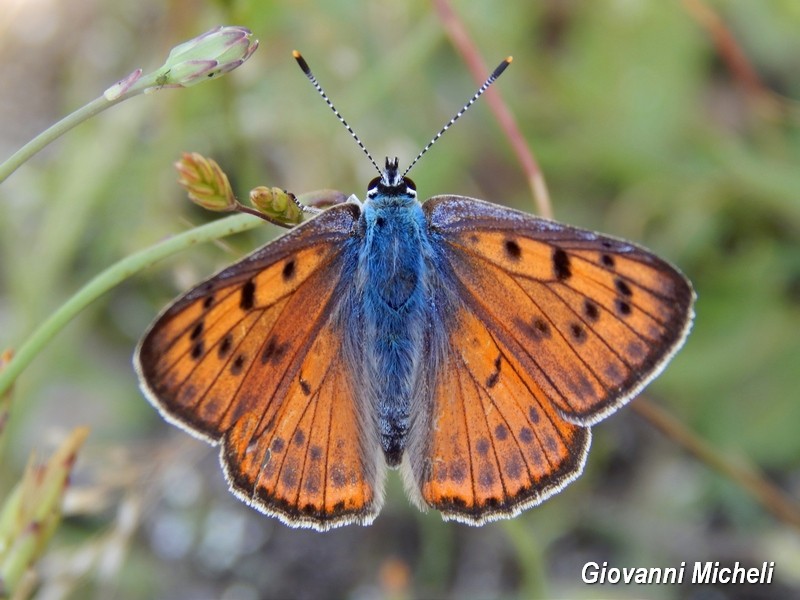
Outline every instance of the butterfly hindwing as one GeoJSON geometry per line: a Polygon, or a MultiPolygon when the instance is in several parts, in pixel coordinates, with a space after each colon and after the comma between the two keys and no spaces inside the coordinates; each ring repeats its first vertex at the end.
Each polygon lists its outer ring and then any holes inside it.
{"type": "Polygon", "coordinates": [[[348,242],[359,217],[359,207],[349,204],[330,209],[204,282],[175,302],[159,316],[141,342],[136,355],[136,364],[145,393],[168,420],[213,443],[222,443],[221,459],[233,491],[247,502],[294,525],[324,529],[347,522],[370,522],[378,511],[381,499],[378,461],[380,452],[373,432],[365,432],[352,372],[340,356],[344,335],[339,311],[348,268],[357,250],[348,242]]]}
{"type": "Polygon", "coordinates": [[[441,511],[445,517],[477,525],[501,517],[512,516],[555,493],[580,474],[590,442],[590,430],[565,420],[516,359],[513,350],[497,338],[482,319],[465,304],[452,306],[442,322],[447,324],[447,342],[434,379],[427,418],[428,426],[417,430],[409,441],[409,463],[414,483],[410,492],[413,497],[421,496],[422,503],[441,511]]]}
{"type": "Polygon", "coordinates": [[[331,323],[318,334],[295,377],[284,379],[280,393],[284,400],[271,415],[252,414],[236,423],[224,438],[222,456],[228,477],[237,494],[246,501],[284,516],[292,525],[307,525],[320,530],[348,522],[370,523],[382,504],[382,460],[376,439],[360,426],[360,407],[353,400],[356,396],[351,376],[344,362],[335,359],[341,352],[341,336],[337,327],[331,323]]]}

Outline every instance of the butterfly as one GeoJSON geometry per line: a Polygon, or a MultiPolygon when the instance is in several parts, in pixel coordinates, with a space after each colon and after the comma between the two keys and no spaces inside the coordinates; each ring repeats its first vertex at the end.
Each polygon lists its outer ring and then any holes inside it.
{"type": "MultiPolygon", "coordinates": [[[[674,266],[635,244],[464,196],[442,194],[419,203],[413,181],[390,159],[369,184],[364,204],[354,201],[334,205],[195,287],[163,310],[141,340],[134,361],[144,394],[169,421],[220,448],[220,460],[232,491],[249,505],[292,526],[325,530],[349,523],[370,524],[382,508],[387,467],[401,469],[409,498],[419,507],[439,510],[444,518],[475,525],[515,515],[557,493],[581,474],[590,444],[591,427],[629,401],[660,372],[683,343],[692,323],[694,294],[691,284],[674,266]]],[[[507,66],[507,58],[464,108],[427,146],[426,150],[507,66]]],[[[298,53],[300,66],[368,156],[365,148],[323,93],[298,53]]]]}

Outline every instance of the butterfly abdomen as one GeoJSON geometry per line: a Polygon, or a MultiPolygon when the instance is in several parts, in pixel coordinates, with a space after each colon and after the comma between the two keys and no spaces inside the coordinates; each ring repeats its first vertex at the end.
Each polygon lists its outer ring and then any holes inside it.
{"type": "Polygon", "coordinates": [[[417,201],[407,202],[394,198],[366,204],[363,217],[365,240],[359,260],[359,281],[363,283],[361,298],[365,333],[364,346],[370,399],[376,409],[382,449],[389,465],[396,466],[401,461],[406,442],[410,420],[410,400],[419,360],[426,302],[426,284],[425,247],[428,243],[423,213],[417,201]]]}

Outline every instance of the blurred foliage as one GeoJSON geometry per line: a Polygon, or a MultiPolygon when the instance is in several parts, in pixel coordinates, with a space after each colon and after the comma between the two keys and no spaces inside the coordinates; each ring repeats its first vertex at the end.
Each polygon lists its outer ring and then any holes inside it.
{"type": "MultiPolygon", "coordinates": [[[[77,465],[75,485],[55,547],[40,569],[44,587],[69,597],[168,598],[393,597],[634,597],[645,588],[599,588],[582,585],[579,570],[588,559],[620,566],[674,566],[685,560],[776,561],[775,583],[769,588],[717,586],[715,598],[787,597],[800,592],[800,539],[736,486],[687,454],[626,409],[595,428],[595,441],[584,476],[561,494],[516,519],[476,529],[442,522],[436,514],[419,515],[403,497],[398,478],[391,476],[386,508],[371,528],[350,527],[325,534],[291,530],[250,510],[227,493],[213,450],[164,423],[138,392],[129,359],[137,340],[157,311],[182,289],[275,235],[272,227],[215,246],[197,248],[123,285],[76,319],[19,379],[0,476],[0,491],[9,490],[20,475],[30,450],[50,449],[55,433],[88,423],[93,432],[77,465]]],[[[210,84],[134,99],[82,125],[16,172],[0,189],[0,346],[17,346],[36,324],[97,272],[123,256],[214,216],[186,202],[171,164],[186,150],[217,159],[240,197],[256,185],[276,186],[298,193],[329,187],[362,196],[374,170],[298,70],[290,50],[301,49],[335,103],[374,155],[410,159],[476,88],[427,2],[232,2],[11,1],[0,19],[0,156],[5,157],[57,118],[87,102],[134,68],[157,66],[172,46],[218,24],[246,25],[262,43],[246,66],[210,84]]],[[[542,166],[559,220],[638,241],[679,265],[699,291],[696,326],[685,348],[647,393],[725,454],[761,467],[794,498],[800,497],[800,183],[800,109],[787,99],[783,111],[768,110],[741,87],[716,51],[712,38],[680,3],[619,0],[492,3],[463,0],[456,7],[490,67],[509,53],[515,62],[497,84],[542,166]]],[[[420,196],[457,193],[532,210],[525,178],[487,107],[479,103],[413,170],[420,196]]],[[[769,89],[787,98],[800,98],[800,5],[795,1],[710,0],[769,89]]],[[[646,587],[652,598],[695,597],[688,588],[646,587]]]]}
{"type": "Polygon", "coordinates": [[[6,498],[0,497],[0,597],[22,598],[28,596],[20,589],[26,587],[26,576],[47,546],[61,519],[61,505],[78,450],[90,432],[86,427],[78,427],[64,440],[53,455],[45,462],[38,461],[35,456],[31,457],[20,481],[6,498]]]}

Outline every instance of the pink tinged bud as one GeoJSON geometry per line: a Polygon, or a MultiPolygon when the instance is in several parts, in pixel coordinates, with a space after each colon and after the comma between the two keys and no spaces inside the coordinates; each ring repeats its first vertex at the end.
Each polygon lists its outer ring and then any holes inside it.
{"type": "Polygon", "coordinates": [[[111,101],[115,100],[129,91],[134,84],[141,78],[143,72],[141,68],[139,68],[132,72],[131,74],[117,82],[106,90],[104,93],[106,100],[111,101]]]}
{"type": "Polygon", "coordinates": [[[235,69],[246,61],[258,47],[258,41],[252,39],[252,32],[244,27],[232,26],[220,26],[173,48],[156,78],[157,85],[187,87],[235,69]]]}
{"type": "Polygon", "coordinates": [[[188,87],[229,72],[244,63],[258,48],[258,40],[253,39],[250,30],[237,26],[219,26],[197,37],[175,46],[169,54],[165,63],[155,71],[143,75],[139,69],[109,88],[104,94],[105,98],[110,101],[116,100],[125,95],[129,96],[141,93],[149,93],[163,88],[188,87]]]}
{"type": "Polygon", "coordinates": [[[208,159],[197,153],[184,153],[181,159],[174,164],[179,174],[178,182],[186,190],[191,201],[208,210],[221,212],[234,210],[236,206],[236,200],[232,188],[226,175],[215,161],[208,159]]]}

